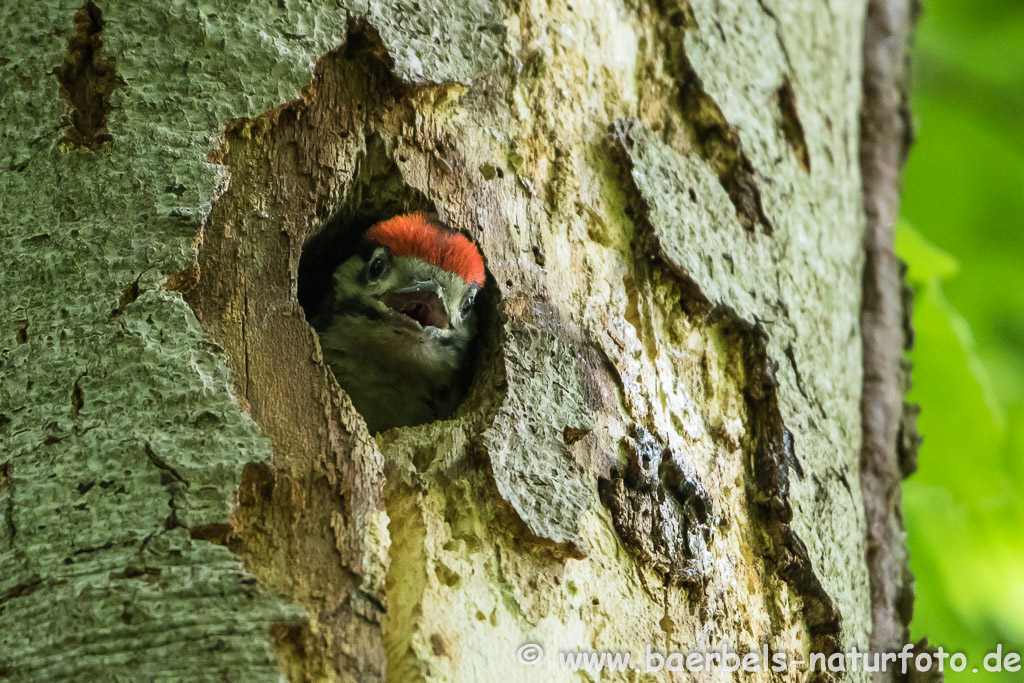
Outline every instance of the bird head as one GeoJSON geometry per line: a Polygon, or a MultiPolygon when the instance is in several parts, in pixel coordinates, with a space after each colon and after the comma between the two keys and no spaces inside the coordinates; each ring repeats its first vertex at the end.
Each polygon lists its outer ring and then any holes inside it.
{"type": "Polygon", "coordinates": [[[361,314],[397,336],[419,341],[445,340],[472,332],[474,300],[485,279],[483,261],[475,245],[462,235],[449,230],[417,213],[395,217],[372,226],[364,236],[357,254],[341,265],[335,273],[335,300],[336,312],[361,314]]]}

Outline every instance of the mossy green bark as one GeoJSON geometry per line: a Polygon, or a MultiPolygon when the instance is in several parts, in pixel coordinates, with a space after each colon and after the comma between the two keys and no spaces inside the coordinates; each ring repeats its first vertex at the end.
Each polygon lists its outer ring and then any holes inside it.
{"type": "MultiPolygon", "coordinates": [[[[815,1],[659,3],[458,1],[240,4],[118,1],[99,5],[60,4],[14,3],[0,9],[0,39],[12,48],[0,66],[0,676],[47,678],[148,677],[278,679],[281,670],[353,678],[334,661],[304,663],[301,642],[347,643],[346,634],[309,633],[274,653],[271,634],[303,620],[297,600],[271,593],[310,558],[283,567],[271,534],[245,547],[248,572],[223,541],[245,465],[279,456],[235,392],[249,350],[244,331],[202,328],[191,308],[178,291],[192,278],[202,230],[244,228],[247,247],[272,237],[281,249],[223,251],[246,256],[241,308],[218,323],[244,325],[264,272],[275,271],[287,286],[291,264],[258,262],[291,249],[298,231],[325,217],[267,215],[286,204],[239,185],[252,150],[323,102],[352,93],[336,80],[380,68],[390,72],[388,90],[343,99],[345,144],[319,146],[308,130],[275,141],[267,167],[308,177],[329,171],[338,179],[330,197],[302,197],[325,214],[359,198],[359,168],[374,135],[402,190],[414,191],[482,245],[491,277],[496,352],[457,419],[370,439],[349,409],[337,421],[366,457],[351,466],[369,480],[388,459],[387,503],[336,489],[317,563],[335,559],[362,599],[335,608],[312,589],[302,603],[352,611],[359,628],[382,629],[368,614],[388,611],[383,635],[391,680],[478,680],[507,662],[510,680],[558,679],[554,656],[535,669],[516,668],[513,651],[522,640],[538,639],[553,649],[740,646],[785,649],[863,644],[869,627],[863,520],[857,480],[861,205],[856,151],[862,10],[815,1]],[[85,80],[82,92],[57,81],[70,48],[103,68],[64,70],[85,80]],[[666,568],[665,548],[692,553],[682,570],[666,568]],[[213,203],[230,195],[232,214],[210,219],[213,203]],[[356,29],[365,43],[353,56],[343,50],[356,29]],[[599,482],[616,482],[614,503],[601,499],[599,482]],[[222,350],[210,339],[241,338],[239,349],[222,350]],[[315,67],[323,76],[325,93],[310,93],[315,67]]],[[[290,509],[266,495],[247,519],[254,539],[265,519],[288,526],[290,509]]],[[[253,378],[258,418],[276,409],[269,374],[253,378]]],[[[311,333],[287,338],[312,364],[320,363],[311,333]]],[[[319,392],[344,407],[337,385],[320,379],[319,392]]]]}
{"type": "MultiPolygon", "coordinates": [[[[90,8],[103,18],[84,59],[105,59],[123,82],[110,93],[105,125],[111,139],[91,149],[66,141],[70,106],[55,75],[76,39],[78,2],[39,3],[4,2],[0,17],[0,201],[0,516],[0,676],[87,679],[119,675],[268,680],[279,677],[269,638],[269,628],[302,612],[258,588],[232,552],[203,538],[205,531],[226,524],[244,463],[268,459],[269,444],[236,400],[222,354],[204,337],[180,294],[161,287],[195,261],[195,240],[225,173],[207,159],[230,120],[259,114],[297,97],[310,80],[314,61],[344,41],[347,22],[369,14],[396,49],[396,69],[437,82],[467,78],[494,48],[494,39],[475,30],[459,55],[438,42],[438,14],[415,9],[427,2],[368,7],[285,2],[263,5],[222,2],[100,2],[90,8]]],[[[448,31],[490,12],[487,3],[442,7],[448,31]]]]}

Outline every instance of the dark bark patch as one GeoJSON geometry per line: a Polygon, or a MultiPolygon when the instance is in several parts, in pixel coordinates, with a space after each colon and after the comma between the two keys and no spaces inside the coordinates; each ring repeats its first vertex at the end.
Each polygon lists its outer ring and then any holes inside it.
{"type": "Polygon", "coordinates": [[[479,168],[480,174],[487,180],[491,180],[495,178],[502,178],[504,174],[500,168],[492,164],[482,164],[479,168]]]}
{"type": "Polygon", "coordinates": [[[592,431],[588,428],[581,428],[566,426],[563,430],[562,435],[566,445],[571,446],[579,441],[592,431]]]}
{"type": "Polygon", "coordinates": [[[713,538],[713,529],[710,498],[683,460],[661,444],[642,426],[632,424],[629,438],[624,440],[623,446],[626,454],[626,467],[613,469],[608,478],[599,478],[598,487],[602,503],[609,509],[617,533],[631,550],[662,573],[668,582],[681,585],[700,586],[708,581],[711,565],[707,548],[713,538]]]}
{"type": "Polygon", "coordinates": [[[199,263],[196,263],[191,266],[168,277],[162,288],[168,291],[187,292],[194,288],[198,284],[200,273],[199,263]]]}
{"type": "Polygon", "coordinates": [[[137,300],[140,294],[139,280],[137,279],[123,291],[116,306],[111,311],[109,315],[110,318],[118,317],[128,305],[137,300]]]}
{"type": "Polygon", "coordinates": [[[84,405],[84,398],[80,383],[83,376],[79,376],[73,384],[71,394],[71,399],[72,415],[77,416],[79,412],[84,405]]]}
{"type": "Polygon", "coordinates": [[[273,625],[270,629],[270,635],[276,651],[289,653],[294,660],[300,661],[307,655],[306,636],[302,623],[286,622],[281,622],[273,625]]]}
{"type": "Polygon", "coordinates": [[[449,649],[442,635],[438,633],[433,633],[430,637],[430,641],[433,654],[438,657],[442,656],[449,657],[449,649]]]}
{"type": "Polygon", "coordinates": [[[276,471],[267,463],[254,462],[246,464],[243,468],[241,483],[238,490],[238,506],[252,506],[261,501],[270,499],[276,484],[276,471]]]}
{"type": "Polygon", "coordinates": [[[434,571],[435,575],[441,584],[450,587],[457,585],[461,581],[461,576],[456,572],[441,562],[437,562],[434,566],[434,571]]]}
{"type": "Polygon", "coordinates": [[[813,649],[828,655],[841,650],[842,619],[836,602],[829,596],[816,573],[805,545],[790,525],[793,515],[789,499],[790,491],[789,470],[794,469],[801,474],[794,452],[792,436],[783,423],[777,396],[776,366],[768,355],[768,336],[763,327],[736,320],[731,326],[743,348],[743,360],[746,377],[744,392],[748,408],[753,455],[749,462],[748,495],[754,514],[767,532],[765,554],[775,562],[777,574],[804,600],[803,612],[809,634],[813,639],[813,649]]]}
{"type": "Polygon", "coordinates": [[[811,167],[809,152],[801,122],[797,111],[795,95],[791,82],[787,76],[776,91],[776,95],[782,122],[782,132],[787,142],[793,151],[801,168],[805,172],[809,172],[811,167]]]}
{"type": "Polygon", "coordinates": [[[107,129],[107,119],[111,109],[110,96],[114,89],[126,85],[116,71],[115,59],[103,51],[102,35],[105,24],[101,10],[90,0],[74,15],[75,31],[68,45],[68,50],[62,63],[54,73],[60,85],[60,93],[70,107],[64,125],[69,128],[59,143],[65,150],[83,148],[94,151],[114,139],[107,129]]]}
{"type": "Polygon", "coordinates": [[[25,581],[15,585],[6,591],[0,598],[0,605],[1,605],[13,599],[30,595],[36,591],[41,584],[41,575],[35,574],[25,581]]]}
{"type": "Polygon", "coordinates": [[[223,523],[212,523],[208,524],[197,525],[190,528],[189,532],[192,539],[207,541],[219,545],[227,545],[228,540],[231,530],[231,525],[223,523]]]}
{"type": "Polygon", "coordinates": [[[149,583],[155,583],[160,577],[163,571],[158,567],[140,567],[133,565],[128,565],[124,570],[116,572],[112,572],[108,575],[111,580],[128,579],[141,579],[149,583]]]}
{"type": "Polygon", "coordinates": [[[900,422],[897,446],[899,469],[904,479],[917,471],[918,465],[917,455],[923,440],[917,428],[917,420],[920,414],[920,405],[904,401],[900,422]]]}

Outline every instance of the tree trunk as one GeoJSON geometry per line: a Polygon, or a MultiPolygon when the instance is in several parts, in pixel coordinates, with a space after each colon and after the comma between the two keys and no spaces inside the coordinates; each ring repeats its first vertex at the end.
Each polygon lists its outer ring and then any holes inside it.
{"type": "MultiPolygon", "coordinates": [[[[899,649],[906,639],[911,598],[899,515],[899,484],[913,439],[901,416],[902,303],[891,230],[906,139],[904,53],[913,11],[899,0],[853,3],[810,0],[496,2],[177,3],[7,3],[0,12],[6,54],[0,55],[0,279],[0,679],[193,678],[388,681],[564,680],[559,651],[622,650],[640,669],[675,650],[769,651],[806,661],[812,652],[899,649]],[[410,209],[429,210],[479,244],[488,267],[473,385],[453,419],[371,435],[321,358],[317,334],[305,321],[331,268],[370,222],[410,209]]],[[[795,663],[785,673],[762,671],[753,680],[826,680],[795,663]]],[[[658,672],[658,679],[732,680],[723,669],[697,674],[658,672]]]]}

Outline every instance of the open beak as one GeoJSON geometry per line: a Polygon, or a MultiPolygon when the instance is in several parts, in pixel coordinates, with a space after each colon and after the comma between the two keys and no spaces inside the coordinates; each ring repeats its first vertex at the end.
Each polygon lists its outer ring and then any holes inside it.
{"type": "Polygon", "coordinates": [[[422,327],[434,327],[440,329],[447,329],[450,324],[450,319],[439,293],[440,286],[434,282],[430,282],[402,291],[388,292],[380,300],[393,310],[417,322],[422,327]]]}

